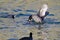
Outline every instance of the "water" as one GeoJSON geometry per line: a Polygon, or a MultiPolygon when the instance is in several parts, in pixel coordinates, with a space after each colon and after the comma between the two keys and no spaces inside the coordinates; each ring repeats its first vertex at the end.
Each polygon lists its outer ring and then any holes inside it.
{"type": "Polygon", "coordinates": [[[60,36],[59,35],[60,35],[60,0],[28,0],[28,1],[17,0],[16,1],[14,0],[12,1],[13,0],[7,1],[7,0],[5,0],[3,1],[1,0],[1,2],[0,2],[0,40],[17,40],[20,39],[21,37],[28,36],[29,32],[33,32],[33,34],[34,36],[33,36],[33,40],[36,40],[36,39],[39,40],[39,39],[44,39],[44,38],[47,38],[48,40],[54,40],[54,39],[59,40],[60,39],[60,36]],[[46,22],[43,25],[38,24],[34,22],[29,23],[27,20],[28,20],[28,18],[30,15],[35,14],[39,11],[41,5],[44,3],[48,3],[49,9],[48,10],[49,11],[49,15],[47,15],[44,21],[46,22]],[[43,34],[41,36],[37,36],[37,35],[40,35],[40,31],[42,31],[43,33],[46,33],[47,32],[47,36],[48,36],[48,38],[46,37],[46,35],[44,35],[43,34]],[[13,20],[11,19],[11,16],[12,14],[17,14],[15,15],[15,19],[13,20]],[[13,34],[16,33],[16,37],[14,38],[14,36],[12,37],[13,34]],[[14,20],[16,21],[14,22],[14,20]],[[12,26],[14,26],[13,28],[12,26]],[[25,31],[27,31],[26,33],[25,31]],[[43,38],[41,38],[42,36],[43,38]],[[23,12],[25,12],[23,13],[23,12]],[[24,13],[26,13],[24,14],[24,13]],[[4,24],[2,25],[2,24],[4,24]],[[17,25],[19,25],[17,26],[17,25]],[[39,27],[39,26],[41,26],[39,27]],[[6,33],[4,34],[4,33],[6,33]],[[24,3],[23,3],[24,2],[24,3]],[[11,15],[10,14],[11,14],[11,15]],[[18,26],[19,26],[19,27],[18,26]],[[59,32],[58,32],[59,31],[59,32]],[[17,38],[17,39],[16,39],[17,38]]]}

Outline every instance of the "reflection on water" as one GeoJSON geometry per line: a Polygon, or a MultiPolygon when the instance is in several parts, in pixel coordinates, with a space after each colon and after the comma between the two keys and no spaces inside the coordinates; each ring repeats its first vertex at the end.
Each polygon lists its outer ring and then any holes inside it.
{"type": "MultiPolygon", "coordinates": [[[[0,12],[0,18],[6,18],[11,17],[12,14],[10,14],[7,12],[0,12]]],[[[16,14],[16,17],[25,16],[29,16],[33,14],[30,14],[26,13],[28,14],[18,13],[20,14],[16,14]]],[[[38,11],[32,10],[25,10],[28,12],[35,12],[36,13],[38,11]]],[[[14,12],[23,11],[20,9],[15,9],[17,10],[13,10],[14,12]]],[[[46,15],[50,16],[54,16],[54,14],[52,14],[46,13],[46,15]]]]}
{"type": "Polygon", "coordinates": [[[13,15],[11,15],[7,12],[0,12],[0,18],[9,18],[13,15]]]}
{"type": "Polygon", "coordinates": [[[47,16],[54,16],[54,14],[50,14],[47,16]]]}
{"type": "Polygon", "coordinates": [[[12,11],[16,12],[23,11],[20,9],[15,9],[12,11]]]}
{"type": "Polygon", "coordinates": [[[32,14],[25,14],[19,13],[21,14],[17,14],[16,17],[25,16],[30,16],[32,14]]]}
{"type": "MultiPolygon", "coordinates": [[[[44,24],[60,24],[60,22],[57,21],[57,19],[47,18],[44,20],[44,24]]],[[[35,23],[33,20],[31,23],[27,22],[23,23],[23,25],[41,25],[39,23],[35,23]]]]}
{"type": "Polygon", "coordinates": [[[60,24],[60,22],[46,22],[49,24],[60,24]]]}
{"type": "Polygon", "coordinates": [[[7,40],[17,40],[19,39],[11,38],[9,39],[7,40]]]}
{"type": "Polygon", "coordinates": [[[46,23],[51,24],[60,24],[60,22],[56,21],[58,20],[56,19],[47,18],[45,19],[46,23]]]}
{"type": "MultiPolygon", "coordinates": [[[[21,14],[17,14],[16,17],[25,16],[29,16],[33,14],[27,14],[19,13],[21,14]]],[[[54,16],[54,14],[48,14],[48,16],[54,16]]]]}
{"type": "Polygon", "coordinates": [[[36,12],[38,11],[32,10],[26,10],[26,12],[36,12]]]}
{"type": "Polygon", "coordinates": [[[0,29],[6,29],[10,27],[8,27],[0,27],[0,29]]]}
{"type": "MultiPolygon", "coordinates": [[[[22,9],[16,9],[12,10],[15,12],[24,11],[22,9]]],[[[27,12],[36,12],[38,11],[32,10],[24,10],[27,12]]]]}

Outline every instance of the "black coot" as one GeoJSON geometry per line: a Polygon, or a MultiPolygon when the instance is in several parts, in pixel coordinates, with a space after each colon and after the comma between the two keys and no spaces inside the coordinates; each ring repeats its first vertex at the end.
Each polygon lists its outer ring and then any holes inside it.
{"type": "Polygon", "coordinates": [[[18,40],[33,40],[32,36],[32,32],[31,31],[29,37],[24,37],[18,40]]]}
{"type": "Polygon", "coordinates": [[[32,19],[32,15],[30,15],[28,19],[28,21],[31,21],[32,19]]]}
{"type": "Polygon", "coordinates": [[[13,20],[15,18],[13,14],[12,16],[13,20]]]}

